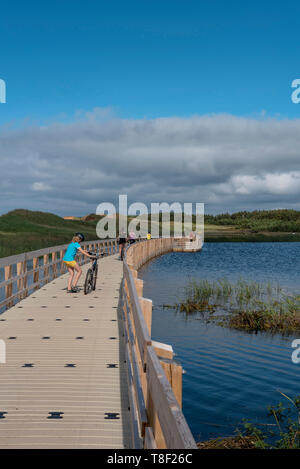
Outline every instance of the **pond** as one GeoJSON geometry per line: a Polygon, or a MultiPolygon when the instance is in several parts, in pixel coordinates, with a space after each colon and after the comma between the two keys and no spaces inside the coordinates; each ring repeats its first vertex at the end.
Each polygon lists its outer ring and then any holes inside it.
{"type": "Polygon", "coordinates": [[[292,363],[291,356],[293,349],[290,345],[295,336],[272,335],[265,333],[247,333],[204,322],[200,315],[186,315],[175,310],[163,308],[163,304],[173,304],[183,297],[183,289],[190,279],[201,279],[216,280],[220,278],[236,281],[240,278],[262,282],[279,283],[284,291],[299,294],[300,252],[300,243],[206,243],[200,253],[170,253],[148,263],[140,270],[140,276],[144,281],[144,296],[153,299],[152,336],[154,340],[171,344],[176,354],[175,359],[184,367],[183,384],[183,412],[196,440],[203,441],[213,437],[233,435],[236,428],[245,418],[256,424],[274,423],[274,419],[267,417],[267,406],[286,401],[280,392],[284,393],[292,398],[300,394],[300,364],[292,363]]]}

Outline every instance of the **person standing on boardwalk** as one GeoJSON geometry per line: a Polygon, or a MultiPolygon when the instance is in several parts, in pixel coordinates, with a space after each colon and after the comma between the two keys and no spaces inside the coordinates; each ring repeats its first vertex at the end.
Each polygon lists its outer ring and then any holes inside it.
{"type": "Polygon", "coordinates": [[[118,237],[119,251],[119,255],[121,259],[122,256],[122,249],[124,249],[127,242],[126,232],[123,230],[121,230],[118,237]]]}
{"type": "Polygon", "coordinates": [[[136,239],[136,235],[134,231],[131,231],[129,234],[129,243],[131,244],[135,243],[136,239]]]}
{"type": "Polygon", "coordinates": [[[189,235],[189,239],[191,243],[192,242],[196,240],[196,236],[195,232],[191,231],[189,235]]]}
{"type": "Polygon", "coordinates": [[[77,293],[78,291],[77,284],[80,277],[82,273],[82,270],[78,263],[75,261],[75,257],[78,251],[88,257],[92,258],[95,257],[91,255],[81,247],[79,243],[84,241],[84,235],[81,233],[76,233],[71,242],[68,246],[65,254],[63,258],[63,261],[67,267],[68,271],[70,275],[68,280],[67,293],[77,293]],[[76,272],[74,283],[73,281],[75,270],[76,272]]]}

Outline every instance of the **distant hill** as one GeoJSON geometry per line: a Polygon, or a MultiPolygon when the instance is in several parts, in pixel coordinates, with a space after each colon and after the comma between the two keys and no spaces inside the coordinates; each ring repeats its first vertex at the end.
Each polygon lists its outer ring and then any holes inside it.
{"type": "Polygon", "coordinates": [[[89,214],[80,218],[82,219],[80,220],[85,221],[96,221],[96,222],[102,218],[104,216],[102,215],[97,215],[92,213],[90,214],[89,214]]]}
{"type": "MultiPolygon", "coordinates": [[[[51,213],[18,209],[0,216],[0,258],[24,252],[67,243],[71,240],[74,233],[78,231],[83,232],[87,240],[97,239],[96,230],[97,221],[103,216],[92,214],[72,220],[68,220],[51,213]]],[[[205,215],[206,240],[229,241],[232,234],[235,241],[249,240],[268,240],[264,233],[272,234],[271,241],[276,235],[278,241],[292,241],[300,240],[300,212],[293,210],[262,210],[264,211],[240,212],[231,214],[205,215]],[[288,235],[295,232],[297,236],[288,235]],[[286,232],[285,236],[279,235],[286,232]],[[212,234],[214,239],[209,239],[212,234]],[[259,237],[255,238],[255,232],[259,237]]],[[[171,222],[175,219],[171,213],[171,222]]],[[[129,222],[133,217],[128,217],[129,222]]],[[[162,216],[159,216],[160,224],[162,216]]]]}
{"type": "Polygon", "coordinates": [[[277,210],[257,210],[250,212],[246,211],[238,212],[231,214],[227,213],[214,216],[212,215],[205,215],[205,224],[211,224],[224,226],[228,225],[233,226],[238,229],[248,229],[255,233],[267,231],[270,232],[291,232],[300,233],[300,211],[284,209],[279,209],[277,210]]]}
{"type": "Polygon", "coordinates": [[[50,213],[18,209],[0,216],[0,257],[3,257],[24,252],[67,243],[71,240],[74,233],[80,231],[84,233],[87,241],[97,239],[95,228],[99,218],[90,221],[74,220],[65,220],[58,216],[50,213]]]}

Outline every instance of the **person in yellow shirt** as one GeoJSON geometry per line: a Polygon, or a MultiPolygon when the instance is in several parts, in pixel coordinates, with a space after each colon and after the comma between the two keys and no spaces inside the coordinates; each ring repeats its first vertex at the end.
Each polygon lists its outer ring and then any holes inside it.
{"type": "Polygon", "coordinates": [[[150,240],[151,238],[151,233],[150,232],[146,234],[148,235],[146,236],[147,240],[150,240]]]}

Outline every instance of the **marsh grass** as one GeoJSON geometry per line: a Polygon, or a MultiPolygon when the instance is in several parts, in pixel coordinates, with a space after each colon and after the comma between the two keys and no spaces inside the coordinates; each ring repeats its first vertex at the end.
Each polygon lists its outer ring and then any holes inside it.
{"type": "Polygon", "coordinates": [[[300,395],[293,399],[280,391],[278,392],[285,398],[284,402],[280,402],[276,405],[268,406],[266,416],[270,419],[270,423],[253,424],[249,420],[245,419],[237,429],[234,436],[226,437],[221,437],[202,442],[197,443],[198,449],[300,449],[300,395]]]}
{"type": "Polygon", "coordinates": [[[184,290],[184,299],[175,305],[179,311],[189,314],[198,312],[205,313],[210,320],[214,320],[220,325],[250,331],[263,331],[288,333],[300,331],[300,300],[299,296],[287,295],[279,285],[274,285],[270,283],[262,283],[240,279],[235,283],[230,282],[227,278],[223,278],[216,281],[209,281],[205,279],[199,280],[191,280],[184,290]]]}
{"type": "Polygon", "coordinates": [[[228,449],[255,449],[257,444],[257,439],[253,436],[236,435],[238,436],[222,438],[222,437],[211,439],[207,441],[203,442],[198,442],[197,445],[198,449],[203,450],[208,449],[223,449],[221,450],[228,449]]]}

